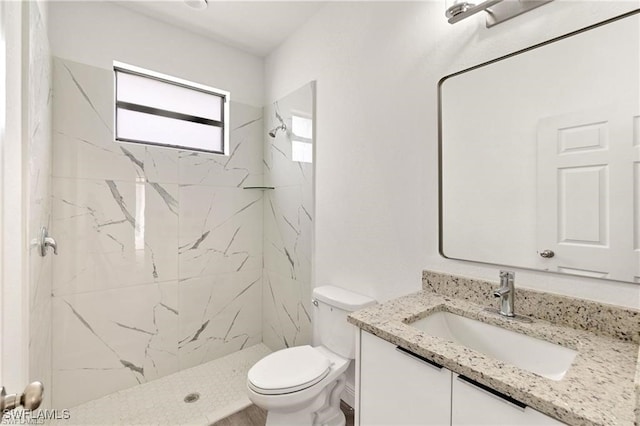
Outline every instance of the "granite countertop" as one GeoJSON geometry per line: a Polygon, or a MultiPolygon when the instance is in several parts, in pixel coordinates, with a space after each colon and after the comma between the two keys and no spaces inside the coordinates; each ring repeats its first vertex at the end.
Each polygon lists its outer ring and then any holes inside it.
{"type": "MultiPolygon", "coordinates": [[[[368,332],[427,358],[455,372],[501,392],[563,422],[574,425],[637,425],[637,406],[640,396],[640,363],[638,342],[636,338],[626,340],[563,325],[557,325],[542,319],[534,318],[532,323],[514,321],[484,310],[484,306],[462,299],[425,290],[353,313],[349,317],[349,322],[368,332]],[[407,325],[432,313],[443,310],[539,338],[573,349],[578,352],[572,365],[562,380],[555,381],[521,369],[455,343],[433,336],[407,325]]],[[[637,318],[633,310],[631,318],[634,322],[637,318]]]]}

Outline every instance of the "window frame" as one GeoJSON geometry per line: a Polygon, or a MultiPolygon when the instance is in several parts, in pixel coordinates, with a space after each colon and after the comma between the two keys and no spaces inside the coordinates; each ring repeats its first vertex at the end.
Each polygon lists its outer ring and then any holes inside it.
{"type": "Polygon", "coordinates": [[[115,142],[132,143],[149,146],[154,146],[229,156],[229,114],[230,92],[186,80],[117,61],[113,61],[114,93],[113,109],[114,113],[113,120],[114,127],[113,133],[115,142]],[[150,79],[196,91],[201,92],[221,98],[221,121],[148,106],[118,101],[118,73],[124,73],[150,79]],[[131,111],[139,112],[201,124],[204,124],[220,128],[222,132],[222,151],[207,149],[197,148],[176,144],[167,144],[142,140],[118,137],[118,116],[117,112],[119,107],[131,111]]]}

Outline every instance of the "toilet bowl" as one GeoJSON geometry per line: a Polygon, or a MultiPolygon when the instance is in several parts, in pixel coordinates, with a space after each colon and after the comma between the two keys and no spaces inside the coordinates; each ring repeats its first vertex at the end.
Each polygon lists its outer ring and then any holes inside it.
{"type": "Polygon", "coordinates": [[[313,295],[313,303],[316,308],[314,314],[314,328],[317,332],[320,345],[314,347],[307,345],[279,350],[258,361],[249,371],[247,377],[247,391],[249,399],[256,405],[267,410],[267,425],[294,425],[298,426],[311,425],[341,426],[345,424],[345,418],[340,408],[340,398],[346,383],[346,371],[355,353],[355,328],[345,320],[348,313],[375,303],[372,299],[332,286],[314,288],[313,295]]]}
{"type": "Polygon", "coordinates": [[[247,381],[249,397],[252,402],[268,411],[268,424],[292,425],[315,424],[339,425],[344,424],[344,417],[339,408],[339,399],[344,387],[344,374],[350,361],[321,347],[302,346],[276,352],[264,358],[249,371],[247,381]],[[283,417],[279,421],[275,421],[277,417],[283,417]],[[337,405],[338,409],[330,410],[337,405]],[[331,404],[333,398],[335,404],[331,404]]]}

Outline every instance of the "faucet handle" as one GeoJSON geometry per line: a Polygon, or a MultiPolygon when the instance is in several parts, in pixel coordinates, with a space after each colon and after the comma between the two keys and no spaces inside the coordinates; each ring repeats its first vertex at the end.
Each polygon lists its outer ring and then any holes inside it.
{"type": "Polygon", "coordinates": [[[514,281],[515,273],[511,271],[506,271],[502,270],[499,272],[500,280],[500,287],[493,293],[495,297],[499,297],[501,306],[499,312],[502,316],[513,317],[514,315],[514,294],[515,290],[514,285],[514,281]]]}
{"type": "Polygon", "coordinates": [[[513,279],[515,275],[515,273],[511,271],[501,270],[499,272],[499,277],[502,278],[508,278],[513,279]]]}
{"type": "Polygon", "coordinates": [[[500,280],[500,284],[499,288],[494,291],[493,294],[495,298],[503,297],[508,294],[513,292],[514,286],[514,276],[515,276],[514,272],[501,270],[499,273],[500,280]]]}
{"type": "Polygon", "coordinates": [[[499,276],[501,280],[501,284],[506,284],[510,282],[513,282],[515,278],[515,273],[512,271],[500,270],[499,275],[499,276]]]}

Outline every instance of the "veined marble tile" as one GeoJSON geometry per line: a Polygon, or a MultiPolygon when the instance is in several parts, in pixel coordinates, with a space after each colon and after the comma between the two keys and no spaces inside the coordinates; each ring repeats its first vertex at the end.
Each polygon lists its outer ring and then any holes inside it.
{"type": "Polygon", "coordinates": [[[179,266],[181,279],[198,276],[256,269],[262,268],[262,191],[244,190],[240,188],[232,188],[201,186],[180,186],[180,221],[179,266]]]}
{"type": "Polygon", "coordinates": [[[43,383],[47,391],[43,398],[42,408],[51,408],[51,400],[52,368],[51,362],[52,352],[52,268],[53,254],[51,250],[47,257],[41,257],[38,249],[31,249],[29,255],[29,282],[30,286],[29,301],[30,308],[29,313],[29,381],[39,381],[43,383]]]}
{"type": "Polygon", "coordinates": [[[38,11],[38,6],[34,4],[30,9],[30,19],[31,23],[30,32],[29,63],[28,136],[28,150],[29,162],[28,166],[29,178],[29,192],[28,196],[30,207],[29,229],[39,231],[39,226],[48,225],[50,210],[52,158],[51,121],[52,104],[51,93],[51,58],[48,52],[46,33],[38,11]]]}
{"type": "Polygon", "coordinates": [[[301,345],[310,344],[312,336],[312,321],[311,286],[309,281],[295,280],[286,275],[282,275],[266,269],[263,272],[263,307],[262,311],[263,321],[262,329],[263,341],[270,349],[275,350],[301,345]]]}
{"type": "Polygon", "coordinates": [[[129,144],[116,143],[114,139],[113,124],[113,75],[111,71],[65,60],[54,58],[53,132],[54,142],[53,175],[59,177],[124,180],[134,181],[143,174],[144,148],[129,144]]]}
{"type": "Polygon", "coordinates": [[[265,147],[265,153],[264,166],[266,170],[265,175],[265,185],[270,186],[281,186],[296,185],[305,182],[311,185],[313,178],[313,165],[309,163],[294,161],[292,159],[292,144],[290,138],[284,133],[279,132],[274,139],[269,138],[265,147]]]}
{"type": "Polygon", "coordinates": [[[32,249],[29,254],[29,281],[30,285],[29,302],[29,381],[42,381],[47,391],[41,407],[46,408],[51,408],[51,398],[52,368],[51,364],[52,350],[52,268],[53,254],[52,249],[46,257],[41,257],[38,249],[32,249]]]}
{"type": "Polygon", "coordinates": [[[261,341],[261,274],[263,263],[263,191],[243,190],[242,186],[262,186],[264,131],[261,108],[231,103],[231,155],[225,156],[188,152],[172,149],[113,141],[113,77],[111,71],[56,58],[54,66],[54,93],[53,212],[50,229],[60,245],[53,269],[55,302],[53,314],[56,329],[54,347],[56,407],[68,406],[166,374],[181,366],[194,365],[261,341]],[[175,310],[165,326],[160,324],[158,301],[175,310]],[[178,278],[184,279],[180,285],[180,310],[171,289],[178,278]],[[170,331],[177,319],[180,311],[180,334],[170,331]],[[211,317],[211,323],[201,330],[203,315],[211,317]],[[178,340],[182,341],[179,363],[176,356],[178,340]],[[153,328],[149,318],[155,318],[158,327],[153,328]],[[210,304],[201,307],[211,296],[210,304]]]}
{"type": "Polygon", "coordinates": [[[296,139],[292,124],[292,116],[296,115],[304,117],[312,116],[313,108],[313,88],[310,84],[304,86],[278,101],[264,108],[265,134],[281,124],[276,115],[280,115],[287,127],[287,132],[281,130],[277,132],[275,138],[268,137],[264,138],[264,155],[265,185],[274,186],[298,185],[304,182],[312,184],[313,176],[313,163],[292,161],[292,140],[296,139]]]}
{"type": "Polygon", "coordinates": [[[113,127],[113,72],[103,69],[56,58],[54,62],[54,73],[55,83],[54,106],[55,111],[53,127],[55,145],[54,158],[54,176],[78,178],[135,181],[143,177],[152,182],[171,183],[178,183],[178,150],[133,143],[121,143],[115,141],[113,127]]]}
{"type": "Polygon", "coordinates": [[[230,112],[230,152],[228,156],[200,152],[180,151],[179,164],[179,183],[186,184],[239,187],[248,186],[262,186],[263,165],[262,160],[263,132],[262,109],[232,102],[230,112]]]}
{"type": "Polygon", "coordinates": [[[103,396],[107,394],[175,372],[178,368],[177,352],[178,322],[178,282],[167,282],[53,298],[53,326],[55,331],[53,341],[54,407],[65,408],[103,396]]]}
{"type": "Polygon", "coordinates": [[[54,178],[54,218],[52,226],[59,244],[59,253],[53,268],[54,281],[53,285],[54,295],[61,295],[178,279],[178,187],[174,184],[137,183],[106,180],[93,180],[54,178]]]}
{"type": "MultiPolygon", "coordinates": [[[[29,346],[28,377],[29,381],[40,380],[48,390],[51,385],[51,285],[52,255],[41,257],[36,243],[42,226],[50,227],[51,194],[52,142],[51,134],[52,122],[52,66],[46,28],[37,3],[31,2],[26,5],[28,9],[28,85],[27,112],[28,126],[27,130],[28,152],[28,193],[26,194],[28,205],[27,239],[31,242],[28,255],[29,263],[29,346]]],[[[51,405],[50,392],[45,392],[42,407],[48,409],[51,405]]]]}
{"type": "Polygon", "coordinates": [[[179,346],[180,368],[188,368],[261,342],[262,317],[260,308],[262,293],[262,271],[257,269],[228,274],[204,276],[181,280],[179,285],[180,317],[179,346]]]}
{"type": "MultiPolygon", "coordinates": [[[[179,159],[180,151],[173,148],[168,148],[151,146],[147,146],[145,149],[143,169],[146,179],[151,182],[166,183],[178,183],[179,159]]],[[[134,146],[132,143],[127,146],[134,146]]],[[[127,143],[122,145],[126,147],[127,143]]]]}
{"type": "Polygon", "coordinates": [[[265,107],[265,133],[280,125],[277,114],[283,119],[288,131],[277,131],[275,138],[265,137],[264,158],[265,184],[276,188],[265,192],[264,209],[264,260],[263,293],[263,342],[274,350],[311,342],[311,313],[310,309],[311,287],[311,263],[313,228],[313,164],[292,161],[292,115],[311,116],[313,109],[313,84],[308,84],[273,104],[265,107]]]}
{"type": "Polygon", "coordinates": [[[307,282],[311,282],[311,258],[313,223],[310,196],[305,196],[306,188],[299,186],[290,186],[286,187],[278,187],[265,193],[264,222],[264,258],[265,268],[270,269],[284,275],[307,282]]]}

